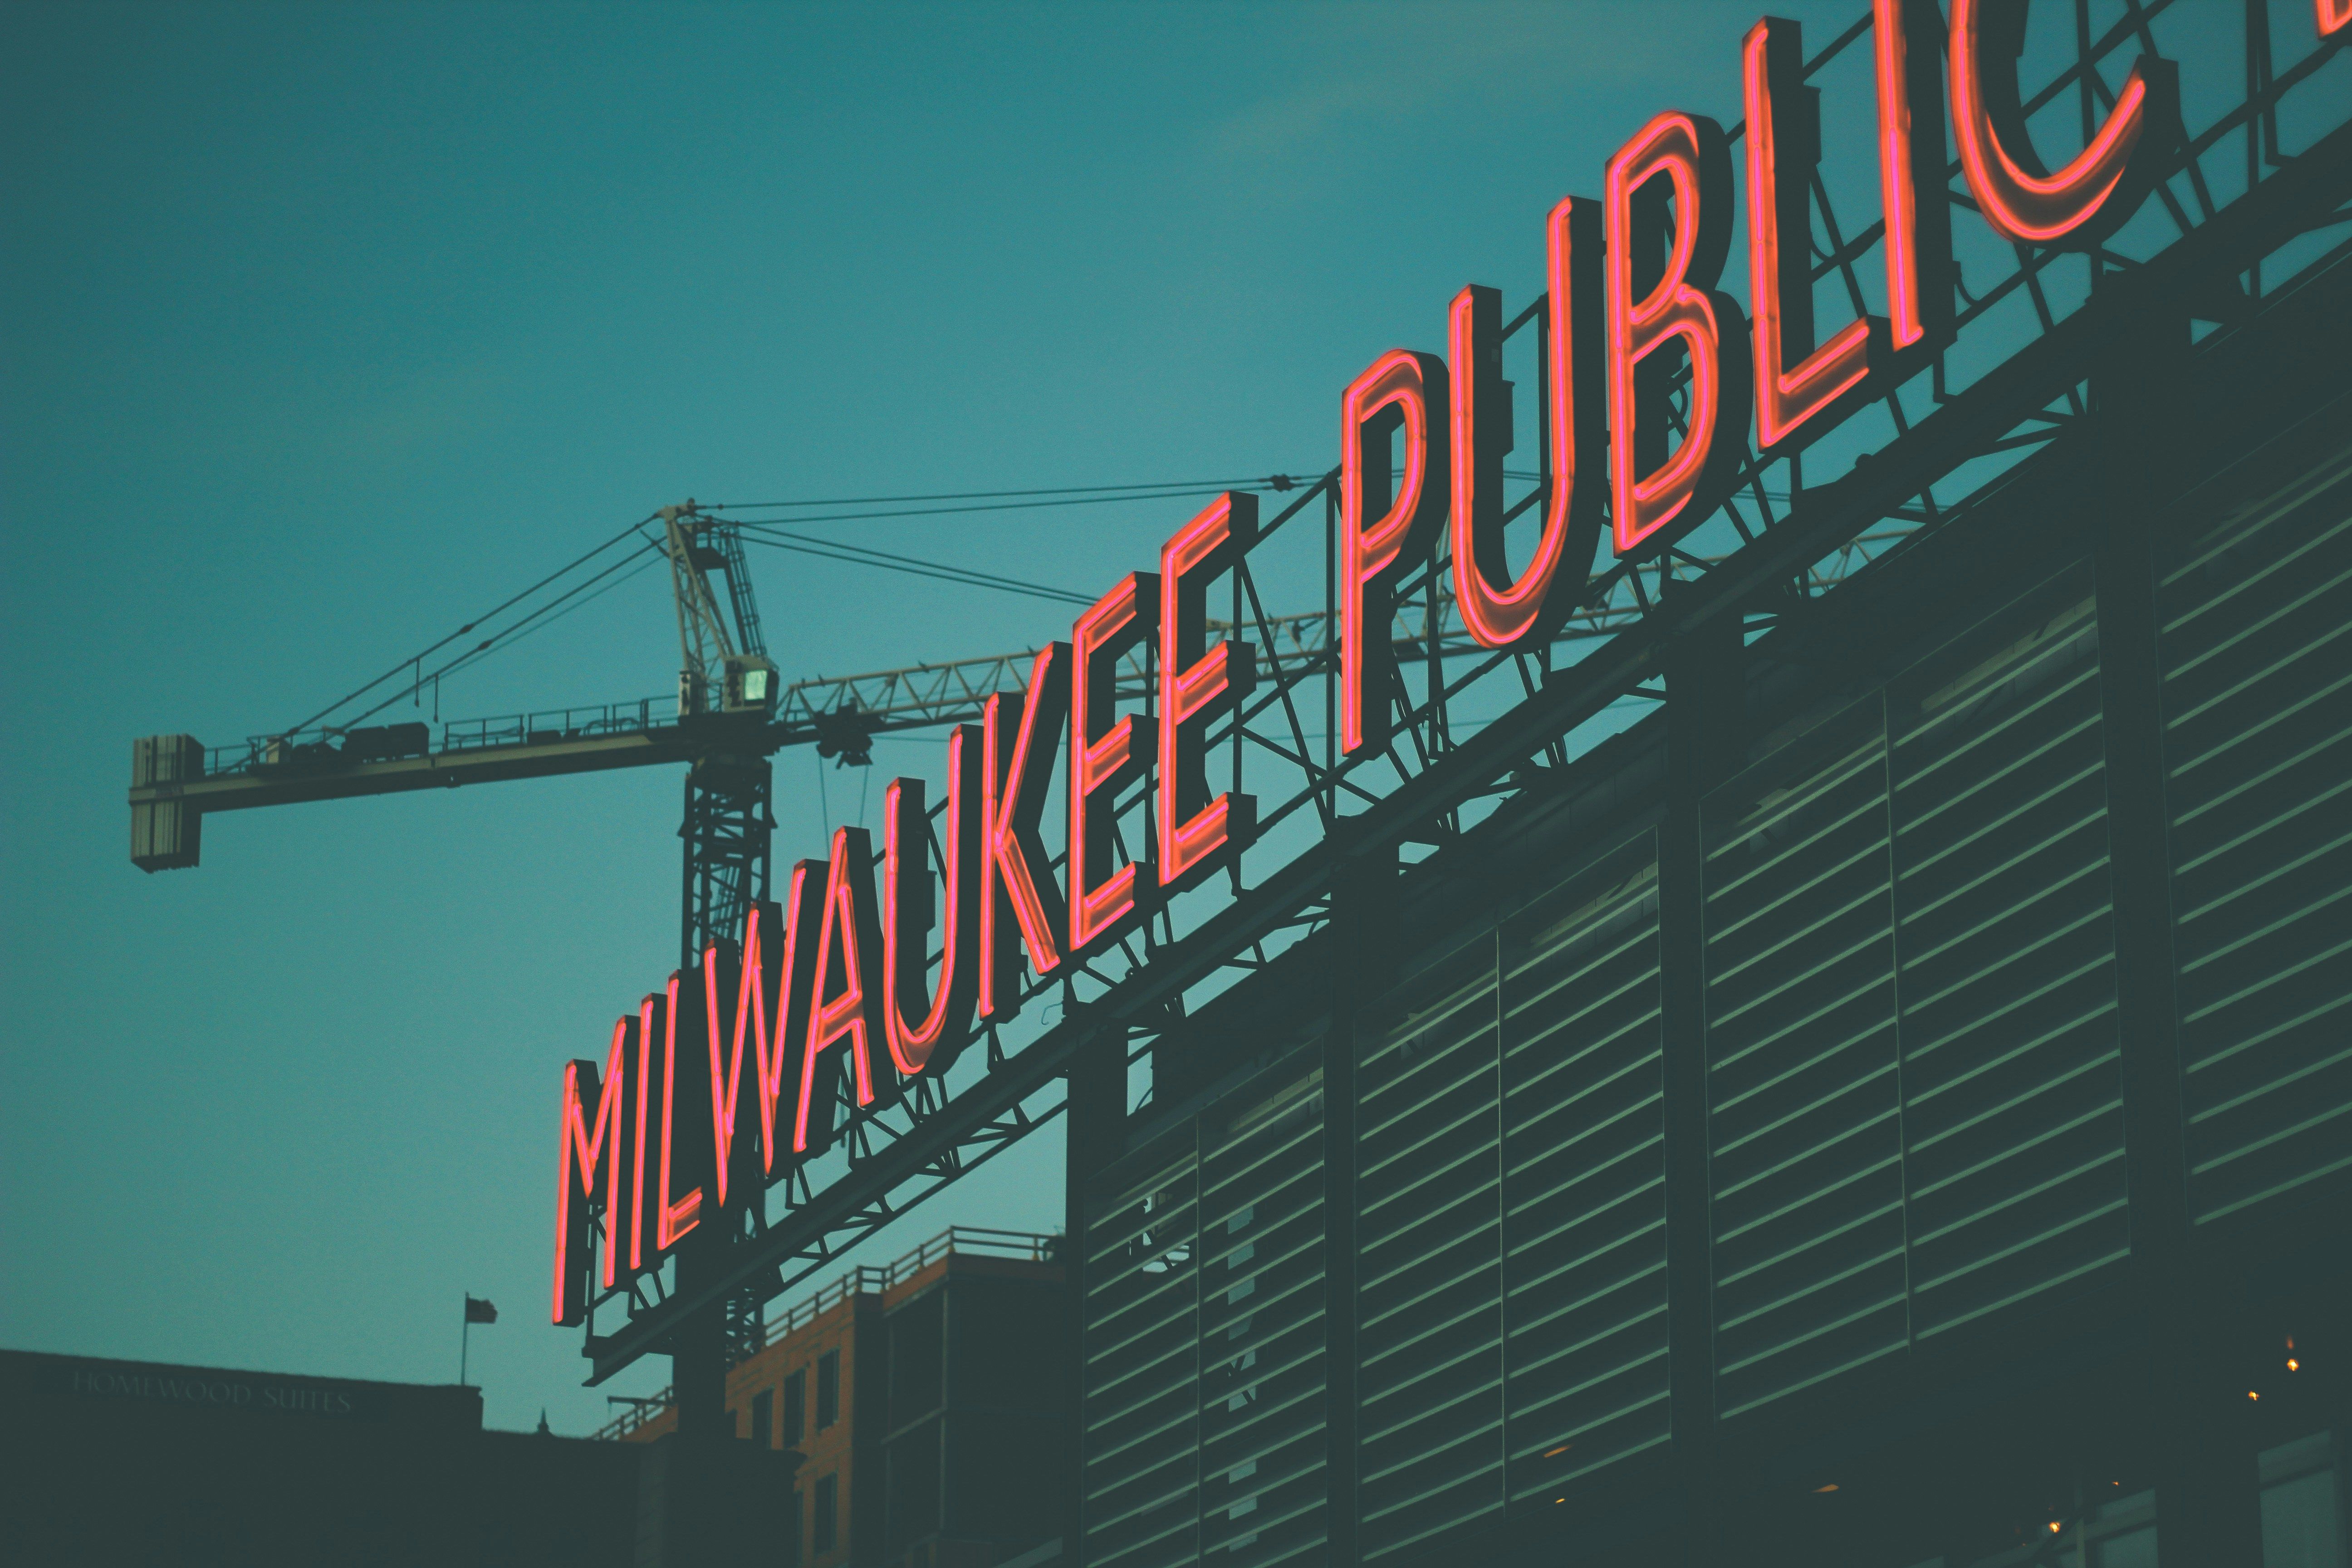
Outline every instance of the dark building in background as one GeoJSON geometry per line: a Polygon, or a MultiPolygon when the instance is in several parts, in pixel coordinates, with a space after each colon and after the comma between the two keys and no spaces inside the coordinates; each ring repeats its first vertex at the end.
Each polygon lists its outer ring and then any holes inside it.
{"type": "Polygon", "coordinates": [[[1336,889],[1328,924],[1157,1043],[1153,1100],[1121,1123],[1118,1095],[1072,1100],[1083,1297],[1083,1562],[1090,1568],[1347,1563],[1998,1565],[2344,1568],[2352,1224],[2352,258],[2344,252],[2191,350],[2187,320],[2151,316],[2089,385],[2089,414],[1995,489],[1832,592],[1677,649],[1656,714],[1565,765],[1522,773],[1496,814],[1408,868],[1372,865],[1336,889]]]}
{"type": "Polygon", "coordinates": [[[640,1454],[608,1443],[482,1429],[479,1390],[0,1352],[0,1405],[8,1415],[0,1446],[0,1555],[20,1563],[250,1568],[318,1564],[627,1568],[636,1562],[640,1454]]]}
{"type": "MultiPolygon", "coordinates": [[[[736,1436],[761,1451],[797,1451],[799,1465],[771,1563],[802,1568],[997,1568],[1059,1533],[1070,1502],[1066,1289],[1056,1237],[954,1226],[887,1266],[858,1268],[797,1303],[766,1329],[764,1345],[729,1371],[726,1394],[736,1436]]],[[[630,1411],[600,1435],[635,1442],[665,1438],[676,1426],[667,1397],[630,1411]]]]}

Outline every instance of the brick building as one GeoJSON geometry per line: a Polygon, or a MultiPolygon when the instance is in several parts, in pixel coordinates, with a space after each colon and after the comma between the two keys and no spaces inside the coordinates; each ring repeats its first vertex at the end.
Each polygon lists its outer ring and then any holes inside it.
{"type": "MultiPolygon", "coordinates": [[[[789,1507],[781,1511],[791,1543],[779,1561],[803,1568],[996,1568],[1061,1531],[1071,1462],[1066,1418],[1064,1275],[1055,1237],[954,1226],[886,1267],[859,1268],[794,1304],[766,1330],[763,1346],[729,1371],[726,1397],[735,1436],[761,1449],[801,1454],[789,1507]]],[[[672,1434],[677,1414],[665,1395],[626,1413],[599,1435],[638,1443],[672,1434]]]]}

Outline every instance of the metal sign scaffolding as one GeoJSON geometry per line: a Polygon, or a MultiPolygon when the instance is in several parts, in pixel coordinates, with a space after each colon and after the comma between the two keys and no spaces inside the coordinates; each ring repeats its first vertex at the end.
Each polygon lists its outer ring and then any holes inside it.
{"type": "MultiPolygon", "coordinates": [[[[1258,648],[1260,682],[1244,709],[1213,733],[1213,754],[1229,759],[1232,788],[1256,793],[1261,833],[1230,878],[1166,902],[1139,931],[1092,962],[1028,985],[1020,1026],[992,1030],[953,1082],[914,1081],[898,1106],[855,1117],[833,1162],[780,1183],[774,1213],[752,1209],[724,1261],[683,1289],[653,1275],[605,1294],[584,1346],[597,1383],[669,1343],[675,1329],[732,1294],[784,1289],[1060,1113],[1065,1079],[1120,1097],[1128,1067],[1204,1002],[1334,918],[1334,892],[1358,867],[1453,843],[1512,795],[1545,788],[1622,721],[1618,704],[1673,701],[1659,679],[1685,650],[1811,613],[1829,577],[1869,541],[1900,552],[1969,520],[2038,451],[2097,425],[2089,384],[2159,322],[2239,323],[2263,307],[2266,282],[2326,252],[2352,190],[2352,127],[2340,122],[2341,41],[2299,37],[2261,0],[2239,10],[2242,58],[2210,47],[2214,9],[2139,3],[2103,33],[2083,25],[2023,108],[2049,118],[2078,107],[2086,130],[2114,100],[2105,77],[2136,50],[2179,61],[2185,104],[2220,105],[2190,127],[2139,216],[2085,254],[1957,237],[1954,341],[1804,457],[1746,457],[1737,489],[1710,521],[1671,552],[1612,566],[1589,584],[1581,613],[1617,629],[1565,661],[1555,647],[1495,655],[1440,636],[1398,667],[1394,741],[1381,752],[1342,757],[1334,741],[1336,662],[1324,640],[1295,637],[1264,606],[1321,584],[1325,625],[1336,608],[1336,475],[1326,475],[1263,525],[1260,541],[1230,574],[1230,621],[1258,648]]],[[[1861,265],[1883,239],[1883,225],[1841,223],[1827,177],[1815,186],[1814,274],[1865,307],[1874,284],[1861,265]]],[[[1806,63],[1807,79],[1824,84],[1825,114],[1868,93],[1835,73],[1863,71],[1867,14],[1806,63]]],[[[1541,366],[1547,321],[1540,297],[1509,321],[1505,353],[1541,366]]],[[[1437,625],[1449,562],[1443,549],[1397,590],[1437,625]]],[[[1149,833],[1149,788],[1134,788],[1116,803],[1124,843],[1149,833]]],[[[1537,505],[1549,484],[1544,472],[1512,503],[1513,515],[1537,505]]],[[[1955,163],[1944,195],[1955,208],[1971,206],[1955,163]]],[[[1008,684],[1009,667],[972,687],[1008,684]]]]}

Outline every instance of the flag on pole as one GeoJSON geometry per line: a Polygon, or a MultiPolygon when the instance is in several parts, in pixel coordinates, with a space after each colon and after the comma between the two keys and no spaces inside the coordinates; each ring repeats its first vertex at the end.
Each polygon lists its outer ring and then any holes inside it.
{"type": "Polygon", "coordinates": [[[470,1327],[476,1323],[493,1324],[497,1321],[497,1310],[492,1302],[485,1299],[475,1299],[468,1293],[464,1295],[463,1315],[461,1328],[461,1351],[460,1384],[466,1385],[468,1364],[470,1327]]]}

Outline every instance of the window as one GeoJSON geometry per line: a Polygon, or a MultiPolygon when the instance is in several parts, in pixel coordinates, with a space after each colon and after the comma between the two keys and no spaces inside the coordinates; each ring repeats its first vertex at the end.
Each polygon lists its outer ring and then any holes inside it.
{"type": "Polygon", "coordinates": [[[2301,1440],[2272,1448],[2260,1454],[2260,1499],[2263,1568],[2345,1568],[2338,1523],[2332,1434],[2322,1432],[2301,1440]]]}
{"type": "Polygon", "coordinates": [[[772,1447],[773,1391],[762,1390],[754,1395],[751,1407],[751,1439],[755,1446],[763,1449],[772,1447]]]}
{"type": "Polygon", "coordinates": [[[2091,1542],[2090,1561],[2099,1568],[2156,1568],[2158,1562],[2158,1531],[2155,1525],[2147,1525],[2129,1531],[2091,1542]]]}
{"type": "MultiPolygon", "coordinates": [[[[833,1550],[836,1540],[837,1475],[826,1475],[815,1483],[811,1549],[814,1552],[822,1553],[833,1550]]],[[[819,1389],[824,1387],[822,1376],[819,1389]]]]}
{"type": "Polygon", "coordinates": [[[838,1350],[826,1352],[816,1363],[817,1378],[815,1426],[820,1431],[829,1427],[840,1418],[840,1365],[838,1350]]]}
{"type": "Polygon", "coordinates": [[[805,1434],[805,1368],[793,1372],[784,1381],[782,1441],[786,1447],[796,1447],[805,1434]]]}
{"type": "Polygon", "coordinates": [[[786,1542],[783,1558],[784,1568],[800,1568],[803,1559],[803,1495],[796,1489],[790,1494],[786,1520],[786,1542]]]}

